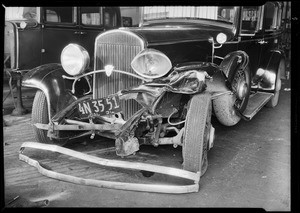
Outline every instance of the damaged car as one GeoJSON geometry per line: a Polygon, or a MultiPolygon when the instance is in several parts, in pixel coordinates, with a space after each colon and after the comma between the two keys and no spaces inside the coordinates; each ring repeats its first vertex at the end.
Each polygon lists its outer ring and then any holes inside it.
{"type": "Polygon", "coordinates": [[[277,2],[268,2],[264,5],[254,6],[211,6],[207,7],[163,6],[140,8],[140,23],[138,27],[125,27],[102,32],[96,37],[93,57],[79,44],[71,43],[62,50],[60,57],[62,63],[50,63],[32,69],[23,79],[23,86],[37,88],[32,110],[32,121],[37,142],[54,144],[63,146],[70,140],[88,135],[92,139],[97,135],[115,140],[115,149],[118,156],[125,157],[136,153],[143,144],[155,146],[164,145],[182,146],[183,170],[205,174],[208,166],[208,152],[213,147],[215,130],[211,123],[211,117],[215,116],[222,125],[229,126],[236,125],[241,119],[250,120],[264,106],[275,107],[278,103],[281,85],[281,74],[285,72],[285,54],[280,48],[280,37],[283,30],[281,23],[282,4],[277,2]],[[93,61],[93,70],[89,69],[90,61],[93,61]]]}

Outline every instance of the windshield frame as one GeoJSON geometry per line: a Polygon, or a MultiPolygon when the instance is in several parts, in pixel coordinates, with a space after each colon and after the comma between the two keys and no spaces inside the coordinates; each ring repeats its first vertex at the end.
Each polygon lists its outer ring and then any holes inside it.
{"type": "Polygon", "coordinates": [[[144,11],[144,7],[140,7],[139,14],[140,19],[139,22],[139,27],[147,26],[152,24],[163,23],[167,23],[168,21],[173,22],[175,22],[176,19],[178,22],[195,23],[214,23],[217,25],[223,25],[232,26],[231,28],[236,32],[237,27],[238,27],[240,12],[240,7],[238,6],[234,6],[234,19],[232,23],[227,21],[211,19],[207,18],[191,18],[185,17],[187,18],[182,17],[166,18],[159,18],[151,20],[145,20],[143,17],[144,11]]]}

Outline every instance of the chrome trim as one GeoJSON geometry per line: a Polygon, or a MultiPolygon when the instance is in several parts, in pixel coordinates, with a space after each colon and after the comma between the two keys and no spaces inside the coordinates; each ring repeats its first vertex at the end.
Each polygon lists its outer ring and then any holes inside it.
{"type": "Polygon", "coordinates": [[[212,58],[211,62],[214,63],[214,55],[215,51],[214,40],[212,36],[210,39],[209,37],[209,41],[212,45],[212,54],[211,58],[212,58]]]}
{"type": "Polygon", "coordinates": [[[264,5],[262,6],[260,6],[261,14],[260,12],[259,22],[259,26],[257,30],[260,31],[258,30],[262,30],[264,15],[264,5]]]}
{"type": "Polygon", "coordinates": [[[213,56],[214,58],[223,60],[225,58],[223,57],[217,56],[213,56]]]}
{"type": "Polygon", "coordinates": [[[41,7],[37,7],[36,9],[37,13],[36,16],[37,14],[37,18],[36,19],[38,23],[41,23],[41,7]]]}
{"type": "Polygon", "coordinates": [[[250,36],[255,36],[255,33],[251,34],[246,34],[240,33],[240,36],[247,36],[252,37],[250,36]]]}
{"type": "Polygon", "coordinates": [[[140,18],[139,23],[139,27],[143,26],[144,20],[142,14],[144,14],[144,7],[139,7],[139,16],[140,18]]]}
{"type": "Polygon", "coordinates": [[[124,33],[132,36],[140,40],[140,44],[144,49],[145,47],[144,43],[143,38],[132,32],[127,30],[126,28],[123,29],[116,29],[104,32],[97,36],[95,40],[95,48],[96,50],[96,45],[98,41],[99,38],[108,34],[112,34],[118,32],[124,33]]]}
{"type": "MultiPolygon", "coordinates": [[[[62,75],[62,78],[71,80],[75,80],[74,81],[72,85],[72,92],[74,95],[75,91],[75,84],[80,78],[90,75],[98,73],[102,73],[104,72],[105,74],[106,70],[102,69],[104,70],[98,70],[92,71],[88,73],[83,74],[80,76],[69,77],[69,76],[62,75]]],[[[127,75],[138,78],[142,80],[148,82],[152,80],[148,79],[147,79],[135,74],[126,72],[121,70],[115,70],[114,68],[113,72],[115,72],[127,75]]]]}
{"type": "Polygon", "coordinates": [[[152,43],[150,44],[154,46],[157,45],[168,45],[182,43],[196,42],[207,41],[206,39],[192,39],[190,40],[185,40],[177,41],[179,40],[174,41],[162,42],[152,43]]]}

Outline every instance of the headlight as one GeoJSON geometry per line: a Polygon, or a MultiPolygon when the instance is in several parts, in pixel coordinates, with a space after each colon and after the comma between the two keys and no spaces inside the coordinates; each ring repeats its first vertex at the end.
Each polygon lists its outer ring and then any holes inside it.
{"type": "Polygon", "coordinates": [[[227,35],[223,33],[219,33],[216,38],[216,41],[220,44],[221,44],[225,43],[227,39],[227,35]]]}
{"type": "Polygon", "coordinates": [[[70,75],[75,76],[81,74],[89,65],[90,60],[88,52],[81,46],[76,44],[69,44],[62,50],[61,57],[61,63],[64,70],[70,75]]]}
{"type": "Polygon", "coordinates": [[[166,55],[159,51],[152,49],[146,49],[142,51],[131,61],[131,66],[136,73],[143,77],[152,79],[161,77],[165,75],[172,67],[171,61],[169,59],[166,55]]]}

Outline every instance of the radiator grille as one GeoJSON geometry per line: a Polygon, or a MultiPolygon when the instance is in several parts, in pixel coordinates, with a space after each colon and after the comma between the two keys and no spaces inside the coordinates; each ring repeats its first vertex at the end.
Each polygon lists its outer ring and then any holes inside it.
{"type": "MultiPolygon", "coordinates": [[[[140,38],[133,34],[120,30],[116,30],[111,32],[100,35],[96,40],[95,55],[95,69],[103,69],[104,66],[109,64],[114,66],[118,70],[134,73],[132,69],[130,64],[133,59],[144,47],[144,43],[140,38]]],[[[117,92],[122,89],[125,89],[141,84],[141,80],[130,76],[118,73],[114,73],[109,77],[106,76],[105,73],[99,73],[94,75],[94,98],[101,98],[117,92]]],[[[125,120],[132,116],[140,107],[135,100],[130,100],[126,101],[121,101],[121,106],[124,114],[125,120]]]]}

